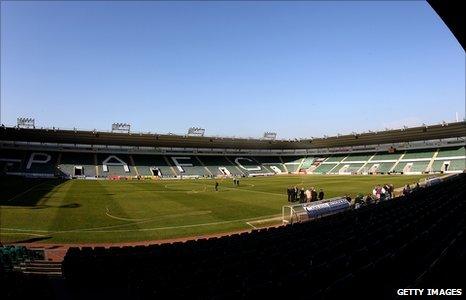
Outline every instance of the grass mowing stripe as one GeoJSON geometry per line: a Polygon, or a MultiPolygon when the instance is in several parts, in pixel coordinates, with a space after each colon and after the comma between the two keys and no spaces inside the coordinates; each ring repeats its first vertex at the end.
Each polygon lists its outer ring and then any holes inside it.
{"type": "Polygon", "coordinates": [[[127,229],[105,230],[100,230],[106,228],[100,227],[85,229],[66,230],[60,231],[51,231],[28,229],[2,228],[0,230],[5,230],[27,232],[39,232],[51,234],[58,234],[78,232],[99,232],[103,233],[120,232],[130,232],[162,230],[181,228],[186,228],[204,226],[216,225],[232,223],[245,223],[249,221],[259,220],[265,217],[266,218],[277,217],[281,215],[270,215],[266,216],[263,216],[255,218],[251,218],[234,220],[214,222],[195,224],[172,226],[159,227],[149,228],[127,229]]]}
{"type": "MultiPolygon", "coordinates": [[[[2,225],[0,236],[2,242],[14,242],[23,233],[50,235],[45,243],[102,242],[119,242],[164,239],[248,229],[252,226],[261,227],[280,221],[262,221],[269,215],[280,218],[282,206],[287,204],[285,191],[287,187],[301,182],[303,187],[311,187],[324,188],[326,197],[347,193],[353,196],[358,192],[369,193],[375,184],[392,183],[396,186],[412,183],[425,176],[308,176],[279,176],[241,179],[241,187],[234,187],[231,181],[224,180],[220,185],[220,191],[215,193],[213,185],[215,180],[209,179],[161,181],[96,181],[74,180],[56,186],[57,181],[50,181],[50,186],[44,185],[32,190],[25,196],[18,198],[7,204],[6,199],[0,202],[2,225]],[[127,220],[112,219],[106,215],[107,206],[111,215],[127,220]],[[213,213],[202,213],[209,210],[213,213]]],[[[23,186],[21,180],[0,183],[16,194],[20,192],[23,186]]],[[[23,191],[44,180],[33,182],[28,180],[23,191]]]]}

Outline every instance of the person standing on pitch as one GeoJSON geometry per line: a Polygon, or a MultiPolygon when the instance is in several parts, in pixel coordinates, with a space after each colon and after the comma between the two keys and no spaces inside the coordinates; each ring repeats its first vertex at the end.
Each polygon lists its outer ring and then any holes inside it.
{"type": "Polygon", "coordinates": [[[310,189],[307,189],[305,192],[306,198],[306,202],[311,202],[311,193],[310,189]]]}
{"type": "Polygon", "coordinates": [[[219,184],[217,180],[215,183],[215,191],[218,191],[218,188],[219,184]]]}
{"type": "Polygon", "coordinates": [[[287,196],[288,198],[287,197],[288,202],[292,202],[292,189],[293,188],[289,187],[287,189],[287,196]]]}
{"type": "Polygon", "coordinates": [[[318,200],[323,200],[324,196],[324,192],[323,189],[320,189],[320,191],[318,195],[318,200]]]}
{"type": "Polygon", "coordinates": [[[293,190],[293,199],[294,203],[296,201],[298,201],[298,194],[299,190],[296,185],[293,190]]]}
{"type": "Polygon", "coordinates": [[[312,202],[317,201],[317,193],[314,187],[312,187],[311,194],[311,200],[312,202]]]}
{"type": "Polygon", "coordinates": [[[299,197],[300,203],[304,203],[305,201],[305,193],[304,188],[301,188],[300,190],[299,197]]]}

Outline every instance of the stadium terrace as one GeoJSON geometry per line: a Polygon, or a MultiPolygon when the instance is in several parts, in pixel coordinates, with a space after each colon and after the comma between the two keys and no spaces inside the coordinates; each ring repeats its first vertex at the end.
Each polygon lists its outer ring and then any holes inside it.
{"type": "Polygon", "coordinates": [[[98,131],[90,131],[4,127],[0,128],[0,170],[6,174],[37,177],[100,178],[129,177],[186,178],[229,176],[264,176],[290,174],[428,174],[462,172],[465,168],[465,144],[466,122],[457,122],[387,131],[339,136],[297,141],[201,137],[145,134],[139,133],[117,133],[98,131]]]}

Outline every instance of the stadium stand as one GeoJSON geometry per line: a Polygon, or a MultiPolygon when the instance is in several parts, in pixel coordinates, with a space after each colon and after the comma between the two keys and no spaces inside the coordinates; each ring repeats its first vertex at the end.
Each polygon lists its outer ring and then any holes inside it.
{"type": "Polygon", "coordinates": [[[299,168],[303,160],[303,157],[295,156],[281,156],[282,161],[283,159],[284,164],[289,172],[294,173],[299,171],[299,168]]]}
{"type": "Polygon", "coordinates": [[[21,173],[22,169],[23,161],[25,161],[25,152],[23,151],[4,149],[0,149],[0,167],[2,172],[13,174],[17,174],[21,173]]]}
{"type": "Polygon", "coordinates": [[[347,154],[343,155],[333,155],[329,157],[324,161],[326,162],[340,162],[348,156],[347,154]]]}
{"type": "Polygon", "coordinates": [[[25,154],[28,159],[26,164],[23,169],[23,172],[36,176],[55,176],[56,172],[56,166],[58,154],[54,152],[48,152],[48,153],[36,151],[29,151],[25,154]]]}
{"type": "Polygon", "coordinates": [[[75,152],[71,153],[67,152],[63,152],[61,155],[59,164],[58,165],[59,169],[65,174],[72,177],[84,176],[85,177],[97,177],[95,162],[95,155],[90,153],[83,153],[75,152]]]}
{"type": "Polygon", "coordinates": [[[428,165],[430,161],[431,160],[417,161],[409,161],[403,160],[396,165],[393,172],[409,174],[410,173],[421,173],[425,171],[426,171],[428,165]]]}
{"type": "Polygon", "coordinates": [[[315,159],[313,158],[315,157],[306,157],[302,163],[301,168],[302,169],[306,169],[310,168],[313,164],[315,159]]]}
{"type": "Polygon", "coordinates": [[[42,177],[54,177],[56,174],[56,166],[58,154],[55,152],[33,151],[12,150],[2,149],[0,153],[0,162],[2,162],[2,169],[8,173],[17,175],[26,174],[29,176],[42,177]]]}
{"type": "Polygon", "coordinates": [[[36,260],[44,260],[44,254],[43,250],[32,250],[28,249],[24,246],[6,245],[8,246],[0,246],[0,269],[6,272],[24,269],[27,263],[36,260]]]}
{"type": "Polygon", "coordinates": [[[243,174],[229,161],[223,156],[198,156],[204,165],[210,172],[213,176],[221,176],[230,175],[239,176],[243,174]]]}
{"type": "Polygon", "coordinates": [[[380,162],[378,163],[370,163],[365,166],[365,172],[375,174],[373,173],[377,173],[384,174],[390,172],[390,171],[393,167],[395,163],[396,162],[380,162]]]}
{"type": "Polygon", "coordinates": [[[435,172],[439,172],[458,171],[465,170],[466,168],[466,160],[464,159],[438,159],[436,160],[435,160],[432,167],[432,171],[435,172]]]}
{"type": "Polygon", "coordinates": [[[175,174],[171,167],[167,163],[163,156],[159,155],[132,155],[135,165],[138,171],[139,175],[144,176],[172,177],[176,175],[175,174]]]}
{"type": "Polygon", "coordinates": [[[436,149],[424,149],[426,150],[420,149],[422,150],[416,150],[406,151],[406,152],[403,158],[404,160],[417,159],[431,159],[436,151],[436,149]]]}
{"type": "Polygon", "coordinates": [[[319,165],[314,171],[315,174],[325,174],[332,170],[333,169],[339,164],[337,163],[323,163],[319,165]]]}
{"type": "Polygon", "coordinates": [[[398,173],[447,172],[459,172],[464,170],[465,155],[461,155],[464,148],[440,151],[435,157],[437,150],[425,149],[408,151],[403,157],[399,154],[378,153],[374,154],[335,156],[323,156],[291,157],[247,155],[239,156],[189,155],[164,155],[103,153],[73,152],[27,151],[2,149],[0,153],[0,170],[11,175],[23,175],[35,177],[52,177],[58,174],[68,177],[90,178],[99,177],[113,177],[157,176],[167,178],[184,175],[196,177],[215,176],[249,176],[296,173],[302,170],[312,174],[342,174],[358,172],[363,173],[398,173]]]}
{"type": "Polygon", "coordinates": [[[409,195],[347,211],[307,222],[221,237],[140,247],[80,248],[70,248],[63,263],[64,275],[69,289],[79,295],[105,295],[110,298],[176,298],[187,297],[197,299],[240,299],[290,297],[296,299],[341,299],[349,296],[368,297],[372,299],[391,299],[396,297],[396,290],[401,287],[461,287],[466,264],[465,237],[466,198],[464,189],[456,187],[465,186],[466,174],[458,174],[438,184],[416,190],[409,195]]]}
{"type": "Polygon", "coordinates": [[[131,162],[130,156],[125,154],[112,154],[97,154],[98,172],[99,176],[109,177],[128,176],[136,176],[137,174],[134,167],[131,162]]]}
{"type": "MultiPolygon", "coordinates": [[[[286,171],[284,167],[282,162],[281,162],[279,157],[275,156],[254,156],[254,160],[258,162],[266,169],[270,172],[273,173],[277,173],[281,174],[282,173],[286,173],[286,171]]],[[[306,159],[303,163],[301,168],[305,168],[306,159]]]]}
{"type": "Polygon", "coordinates": [[[168,161],[172,166],[175,171],[178,175],[189,176],[207,176],[212,174],[203,166],[201,161],[196,158],[198,157],[192,156],[167,156],[168,161]]]}
{"type": "Polygon", "coordinates": [[[357,173],[364,165],[364,163],[346,163],[346,159],[345,161],[339,164],[332,172],[332,173],[339,174],[348,174],[357,173]]]}
{"type": "Polygon", "coordinates": [[[377,152],[373,158],[372,157],[371,161],[380,161],[389,160],[394,162],[398,160],[401,156],[404,153],[397,152],[399,153],[397,153],[378,152],[377,152]]]}
{"type": "Polygon", "coordinates": [[[389,131],[369,134],[364,138],[360,135],[354,136],[358,141],[342,136],[320,140],[284,140],[279,143],[257,139],[242,140],[223,138],[205,138],[170,135],[162,137],[158,135],[109,133],[92,131],[33,129],[6,127],[0,127],[0,173],[33,177],[50,177],[59,176],[79,178],[123,178],[155,176],[165,178],[178,177],[253,176],[295,173],[320,174],[337,174],[360,173],[364,174],[397,173],[413,174],[446,172],[450,173],[463,171],[466,157],[464,130],[466,126],[465,121],[451,124],[434,125],[411,130],[412,137],[408,142],[394,143],[398,140],[403,140],[410,129],[399,131],[389,131]],[[385,137],[385,144],[374,145],[381,137],[385,137]],[[185,148],[192,143],[199,144],[201,148],[185,148]],[[212,148],[215,143],[224,144],[226,148],[212,148]],[[153,147],[159,143],[170,148],[153,147]],[[335,146],[335,139],[341,140],[339,144],[335,146]],[[37,143],[38,136],[42,139],[37,143]],[[166,138],[166,142],[160,142],[166,138]]]}
{"type": "Polygon", "coordinates": [[[460,156],[465,157],[466,155],[466,151],[465,147],[457,147],[453,148],[440,148],[438,153],[437,157],[456,157],[460,156]]]}
{"type": "Polygon", "coordinates": [[[361,162],[365,162],[369,160],[374,154],[374,153],[370,154],[352,154],[347,157],[344,161],[345,162],[356,161],[361,162]]]}
{"type": "Polygon", "coordinates": [[[246,175],[254,175],[271,174],[275,174],[263,166],[252,157],[246,156],[238,156],[236,157],[227,157],[227,159],[235,164],[240,170],[240,171],[246,175]]]}

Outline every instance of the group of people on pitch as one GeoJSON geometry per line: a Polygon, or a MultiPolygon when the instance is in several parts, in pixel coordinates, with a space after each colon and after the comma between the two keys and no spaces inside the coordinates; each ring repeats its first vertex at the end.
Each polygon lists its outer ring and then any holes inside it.
{"type": "Polygon", "coordinates": [[[316,190],[314,187],[305,190],[302,186],[299,190],[297,186],[293,186],[295,187],[291,187],[287,188],[288,203],[289,202],[297,202],[301,203],[312,202],[325,199],[324,198],[324,192],[321,188],[318,194],[316,190]]]}
{"type": "Polygon", "coordinates": [[[362,194],[357,195],[354,200],[355,201],[351,201],[351,207],[353,207],[357,209],[363,206],[375,203],[382,201],[388,200],[393,198],[394,186],[391,184],[387,184],[383,185],[376,185],[372,191],[372,194],[368,194],[367,196],[363,196],[362,194]]]}

